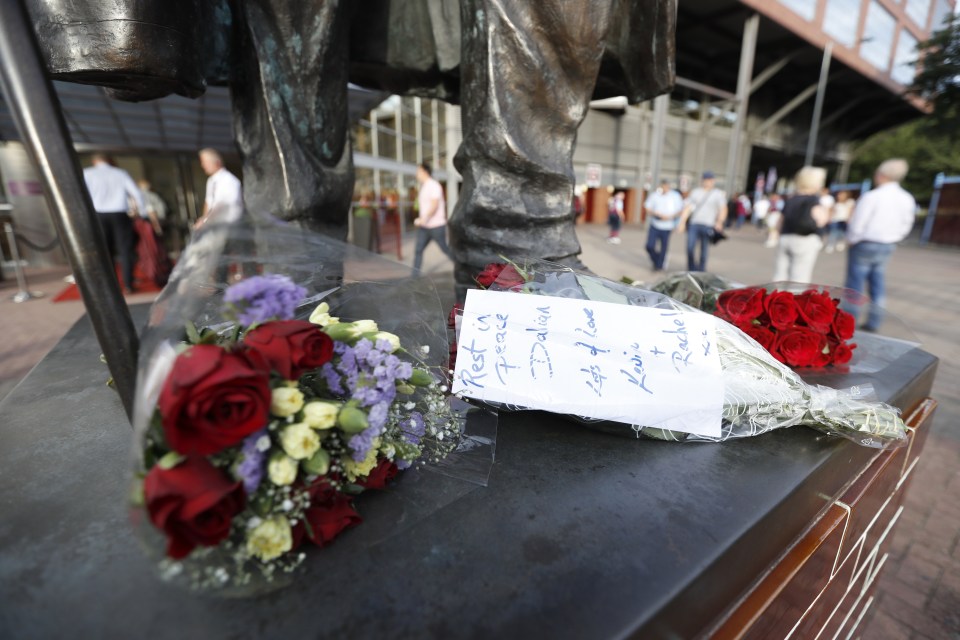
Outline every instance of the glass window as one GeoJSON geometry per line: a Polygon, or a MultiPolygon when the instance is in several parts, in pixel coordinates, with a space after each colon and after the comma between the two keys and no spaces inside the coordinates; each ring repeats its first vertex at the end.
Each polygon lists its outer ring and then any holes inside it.
{"type": "Polygon", "coordinates": [[[808,21],[812,21],[814,18],[817,3],[810,0],[780,0],[782,4],[808,21]]]}
{"type": "Polygon", "coordinates": [[[913,63],[916,59],[918,55],[916,50],[917,40],[904,29],[902,28],[898,42],[894,61],[894,65],[891,75],[892,79],[901,84],[906,85],[911,84],[915,74],[915,68],[913,63]]]}
{"type": "Polygon", "coordinates": [[[933,19],[931,23],[931,31],[936,31],[942,29],[944,25],[944,21],[951,15],[952,11],[951,4],[946,0],[936,0],[934,11],[933,19]]]}
{"type": "Polygon", "coordinates": [[[916,24],[922,28],[925,28],[931,4],[931,0],[906,0],[905,10],[908,17],[916,24]]]}
{"type": "Polygon", "coordinates": [[[874,0],[870,3],[860,48],[860,56],[866,61],[881,70],[886,71],[889,67],[891,50],[896,24],[894,17],[874,0]]]}
{"type": "Polygon", "coordinates": [[[822,29],[838,43],[850,47],[855,46],[860,15],[861,0],[827,0],[822,29]]]}

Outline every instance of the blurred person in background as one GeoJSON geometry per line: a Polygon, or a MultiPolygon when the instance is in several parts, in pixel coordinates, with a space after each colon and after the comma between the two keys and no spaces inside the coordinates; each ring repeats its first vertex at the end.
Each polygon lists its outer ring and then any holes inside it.
{"type": "Polygon", "coordinates": [[[679,193],[672,188],[669,180],[664,179],[657,190],[651,193],[644,204],[650,219],[646,246],[646,250],[652,261],[654,271],[663,271],[671,233],[676,226],[683,209],[683,200],[679,193]]]}
{"type": "MultiPolygon", "coordinates": [[[[906,177],[909,167],[904,159],[889,159],[880,164],[874,175],[875,188],[860,197],[848,222],[846,238],[849,246],[845,286],[858,292],[869,294],[870,302],[868,316],[861,329],[870,332],[877,331],[883,319],[885,299],[885,273],[887,264],[898,243],[907,237],[912,230],[916,214],[916,202],[912,195],[898,184],[906,177]]],[[[858,310],[846,304],[845,309],[856,315],[858,310]]]]}
{"type": "Polygon", "coordinates": [[[715,173],[708,171],[703,173],[701,185],[692,191],[685,202],[679,226],[680,231],[687,230],[687,259],[689,271],[705,271],[709,246],[715,234],[722,232],[728,212],[728,207],[725,193],[716,187],[715,173]],[[699,255],[696,254],[699,246],[699,255]]]}
{"type": "Polygon", "coordinates": [[[143,195],[127,172],[112,165],[110,158],[106,154],[98,153],[92,156],[92,166],[83,170],[85,182],[102,227],[111,259],[115,256],[119,257],[122,281],[125,293],[134,293],[133,272],[134,268],[135,236],[133,216],[137,215],[130,207],[129,200],[136,202],[136,211],[146,212],[147,208],[143,195]]]}
{"type": "Polygon", "coordinates": [[[823,243],[820,230],[829,222],[830,211],[821,204],[822,192],[826,177],[826,169],[806,166],[800,169],[795,178],[796,192],[786,200],[779,222],[779,239],[773,281],[785,281],[811,283],[814,266],[823,243]]]}
{"type": "Polygon", "coordinates": [[[837,195],[836,200],[831,211],[831,218],[828,229],[827,245],[825,249],[826,253],[831,253],[835,250],[839,252],[843,252],[846,246],[845,239],[847,224],[856,203],[849,191],[840,191],[837,195]]]}

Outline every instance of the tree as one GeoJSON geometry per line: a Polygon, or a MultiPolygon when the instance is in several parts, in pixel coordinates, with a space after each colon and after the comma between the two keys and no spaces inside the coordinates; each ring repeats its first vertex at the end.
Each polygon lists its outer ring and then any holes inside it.
{"type": "Polygon", "coordinates": [[[910,170],[902,185],[911,192],[920,203],[927,203],[932,193],[934,179],[937,173],[943,172],[949,175],[960,175],[960,148],[939,132],[937,126],[928,118],[921,118],[895,128],[873,135],[856,149],[850,172],[851,180],[858,181],[873,178],[873,173],[879,164],[888,158],[904,158],[910,164],[910,170]]]}
{"type": "Polygon", "coordinates": [[[915,61],[918,71],[912,84],[906,92],[919,96],[929,102],[934,108],[932,123],[941,133],[956,139],[960,133],[957,118],[960,113],[960,18],[952,13],[944,22],[943,28],[934,32],[928,40],[918,43],[917,50],[920,54],[919,60],[915,61]]]}

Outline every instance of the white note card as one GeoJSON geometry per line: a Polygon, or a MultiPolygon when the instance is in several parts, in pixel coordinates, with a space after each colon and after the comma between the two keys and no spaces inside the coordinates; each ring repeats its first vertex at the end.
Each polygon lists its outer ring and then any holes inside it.
{"type": "Polygon", "coordinates": [[[519,293],[468,290],[460,332],[452,392],[481,400],[714,437],[720,437],[723,388],[713,317],[706,314],[519,293]]]}

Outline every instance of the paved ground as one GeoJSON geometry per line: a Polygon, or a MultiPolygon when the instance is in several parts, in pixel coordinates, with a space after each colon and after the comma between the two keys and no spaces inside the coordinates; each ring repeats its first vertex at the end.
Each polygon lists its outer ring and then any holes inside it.
{"type": "MultiPolygon", "coordinates": [[[[960,251],[916,246],[908,243],[896,251],[889,268],[889,309],[912,327],[924,348],[941,359],[933,394],[940,404],[921,461],[917,467],[875,601],[860,637],[871,640],[960,638],[960,390],[960,251]]],[[[64,287],[65,268],[28,273],[30,289],[45,292],[48,297],[15,305],[8,299],[18,289],[11,279],[0,283],[0,318],[6,331],[0,350],[0,398],[4,397],[84,313],[81,302],[51,303],[50,298],[64,287]]],[[[618,280],[624,276],[647,282],[657,281],[643,248],[646,233],[636,228],[624,229],[622,245],[610,245],[605,241],[606,227],[593,225],[579,228],[584,261],[599,275],[618,280]]],[[[708,266],[711,271],[752,285],[767,282],[772,278],[774,254],[757,231],[745,227],[712,250],[708,266]]],[[[427,249],[424,271],[434,279],[444,296],[452,299],[452,275],[450,265],[434,245],[427,249]]],[[[823,284],[842,285],[845,254],[822,254],[815,269],[815,281],[823,284]]],[[[682,236],[674,234],[667,269],[678,270],[686,268],[682,236]]],[[[412,262],[412,235],[404,241],[405,262],[412,262]]],[[[150,301],[148,294],[131,297],[130,302],[150,301]]]]}

